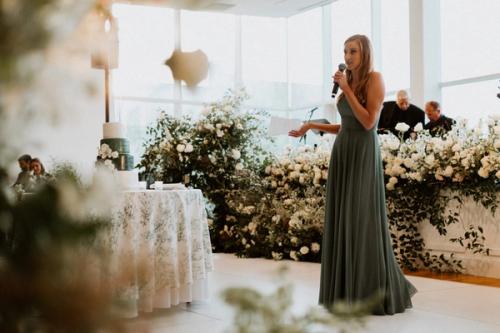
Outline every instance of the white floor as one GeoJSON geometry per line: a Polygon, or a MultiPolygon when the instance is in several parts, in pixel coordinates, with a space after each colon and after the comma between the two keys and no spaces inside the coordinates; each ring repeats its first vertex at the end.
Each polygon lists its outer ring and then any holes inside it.
{"type": "MultiPolygon", "coordinates": [[[[288,279],[294,284],[294,300],[293,311],[298,313],[317,303],[320,269],[320,264],[287,261],[279,262],[263,259],[240,259],[230,254],[214,254],[215,270],[211,275],[210,284],[210,299],[204,302],[196,302],[189,305],[181,305],[170,309],[158,310],[151,314],[143,315],[129,322],[131,331],[142,332],[150,332],[215,333],[227,331],[232,321],[232,309],[223,303],[218,296],[221,290],[233,286],[251,286],[263,292],[273,291],[276,286],[276,272],[279,266],[286,262],[289,266],[288,279]]],[[[410,276],[408,279],[420,290],[413,298],[414,308],[404,313],[391,316],[370,316],[365,327],[354,331],[359,332],[410,333],[453,333],[500,333],[500,288],[486,287],[410,276]]]]}

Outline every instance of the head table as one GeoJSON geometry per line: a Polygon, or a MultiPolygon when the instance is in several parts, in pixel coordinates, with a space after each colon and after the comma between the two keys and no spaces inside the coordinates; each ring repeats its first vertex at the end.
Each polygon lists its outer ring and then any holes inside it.
{"type": "Polygon", "coordinates": [[[211,246],[205,207],[201,191],[193,189],[184,190],[149,190],[121,192],[118,199],[112,206],[111,226],[105,230],[102,239],[109,254],[109,260],[105,269],[107,278],[121,304],[126,304],[126,311],[122,310],[122,315],[128,317],[136,316],[140,312],[149,312],[156,308],[167,308],[180,303],[205,299],[207,294],[207,273],[213,270],[211,246]]]}

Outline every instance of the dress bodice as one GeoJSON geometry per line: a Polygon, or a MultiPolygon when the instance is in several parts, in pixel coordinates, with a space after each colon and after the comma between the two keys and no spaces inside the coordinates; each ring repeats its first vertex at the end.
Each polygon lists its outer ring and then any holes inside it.
{"type": "Polygon", "coordinates": [[[337,105],[339,112],[341,116],[341,128],[349,130],[367,130],[363,126],[358,120],[355,116],[346,98],[344,97],[339,100],[337,105]]]}

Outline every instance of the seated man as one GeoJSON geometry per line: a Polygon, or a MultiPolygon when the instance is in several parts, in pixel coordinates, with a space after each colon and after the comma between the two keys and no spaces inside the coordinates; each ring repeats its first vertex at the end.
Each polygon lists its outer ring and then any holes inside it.
{"type": "Polygon", "coordinates": [[[393,132],[396,136],[400,134],[395,128],[398,123],[405,123],[411,128],[406,132],[404,134],[404,139],[407,139],[413,131],[413,129],[419,122],[423,126],[425,122],[425,114],[423,110],[414,105],[409,103],[409,98],[407,93],[404,89],[397,92],[396,101],[392,101],[384,102],[378,125],[378,132],[381,133],[393,132]]]}
{"type": "Polygon", "coordinates": [[[20,166],[21,171],[18,175],[18,176],[13,186],[20,185],[21,185],[24,190],[27,190],[30,185],[31,177],[31,169],[30,167],[32,159],[30,155],[25,154],[18,158],[19,168],[20,166]]]}
{"type": "Polygon", "coordinates": [[[428,130],[432,136],[442,135],[446,133],[451,130],[452,126],[455,124],[455,120],[447,117],[441,113],[440,104],[435,101],[428,101],[425,106],[425,112],[429,120],[429,121],[423,128],[428,130]]]}

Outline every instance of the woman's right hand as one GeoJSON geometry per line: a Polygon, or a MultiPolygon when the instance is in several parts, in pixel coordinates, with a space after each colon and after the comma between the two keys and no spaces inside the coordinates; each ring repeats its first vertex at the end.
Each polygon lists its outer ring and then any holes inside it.
{"type": "Polygon", "coordinates": [[[299,129],[295,130],[293,130],[289,131],[288,135],[294,137],[302,137],[310,128],[310,124],[308,123],[304,123],[299,129]]]}

